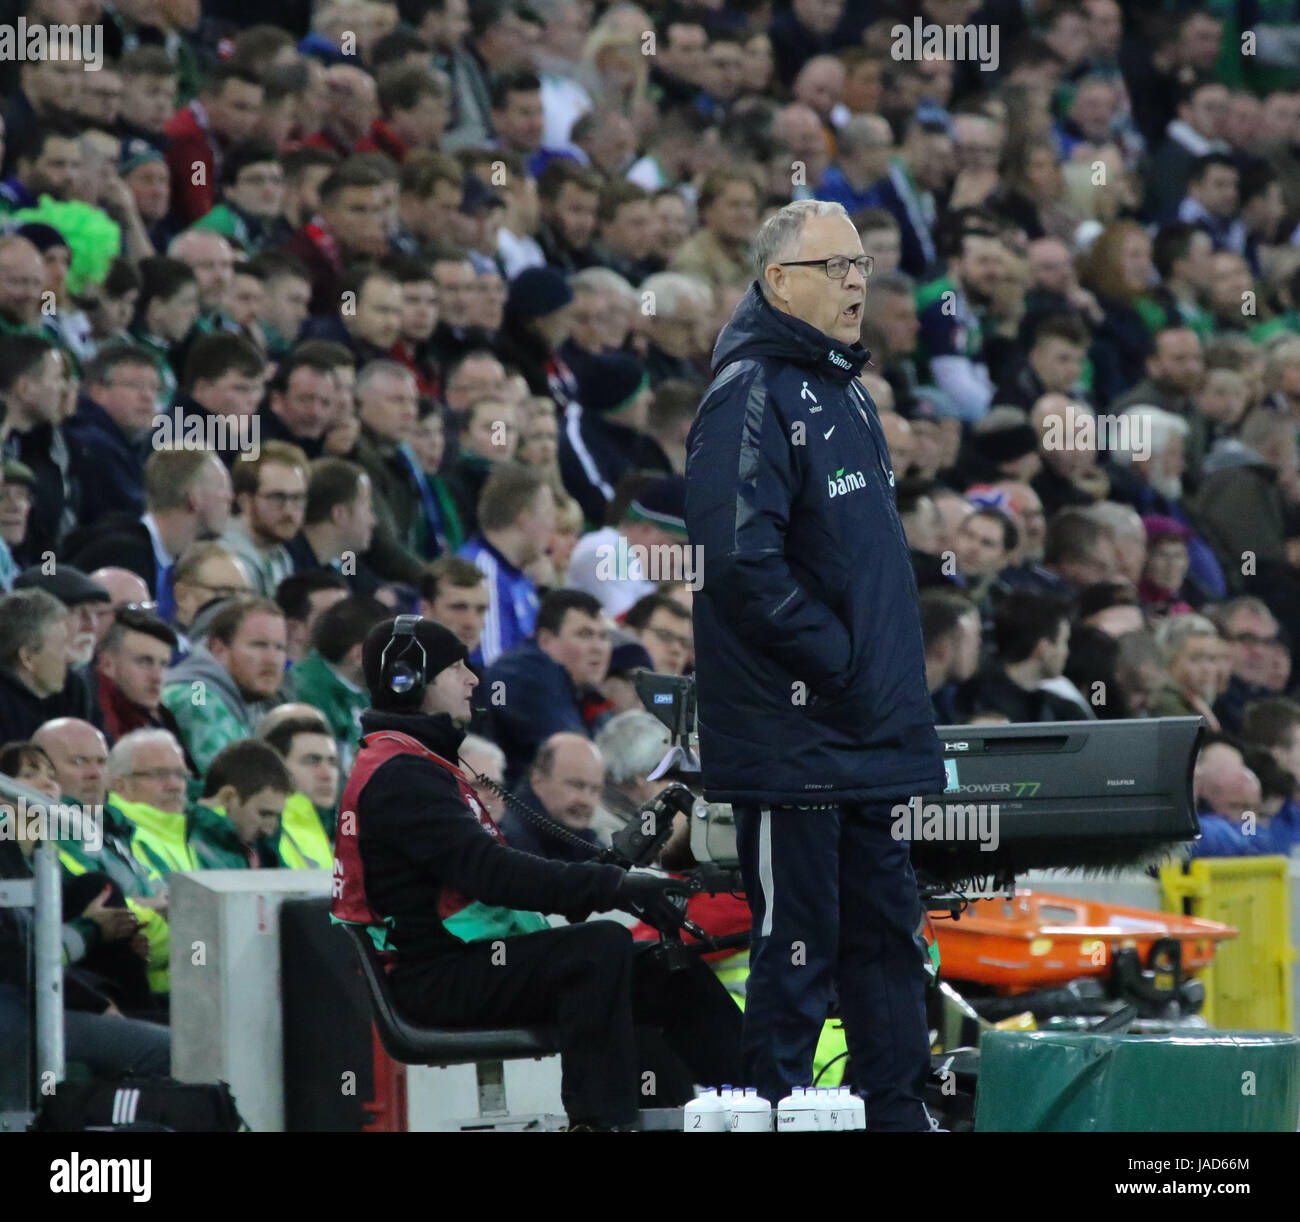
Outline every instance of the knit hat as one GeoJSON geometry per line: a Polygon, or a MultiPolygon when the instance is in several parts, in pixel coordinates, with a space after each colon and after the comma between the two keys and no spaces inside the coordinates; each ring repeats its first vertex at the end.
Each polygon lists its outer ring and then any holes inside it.
{"type": "Polygon", "coordinates": [[[1146,532],[1148,544],[1151,548],[1162,542],[1173,540],[1185,542],[1191,537],[1191,532],[1185,525],[1173,518],[1161,515],[1146,515],[1141,519],[1146,532]]]}
{"type": "MultiPolygon", "coordinates": [[[[387,656],[390,670],[394,660],[400,656],[402,661],[418,669],[421,661],[420,650],[424,651],[424,679],[430,684],[444,669],[468,658],[468,651],[462,642],[447,628],[434,620],[423,618],[416,625],[413,641],[395,643],[387,656]]],[[[414,711],[409,696],[394,692],[383,682],[382,661],[385,648],[392,642],[396,618],[388,618],[374,625],[368,633],[363,646],[363,670],[373,709],[384,711],[414,711]]]]}
{"type": "Polygon", "coordinates": [[[629,639],[617,644],[613,647],[607,673],[609,677],[618,676],[626,676],[639,669],[654,670],[653,662],[648,652],[641,643],[633,639],[629,639]]]}
{"type": "Polygon", "coordinates": [[[510,284],[506,308],[507,314],[520,319],[533,319],[554,313],[568,305],[573,299],[573,293],[562,273],[548,266],[528,268],[518,274],[510,284]]]}
{"type": "Polygon", "coordinates": [[[15,232],[33,244],[42,254],[55,247],[69,247],[69,243],[58,229],[47,223],[33,221],[19,226],[15,232]]]}
{"type": "Polygon", "coordinates": [[[602,413],[616,411],[628,404],[649,384],[649,375],[640,361],[632,355],[614,351],[592,359],[585,371],[579,386],[579,400],[584,409],[602,413]]]}
{"type": "Polygon", "coordinates": [[[684,517],[685,511],[686,483],[684,475],[672,475],[659,480],[649,485],[629,503],[624,518],[648,523],[665,531],[686,537],[687,531],[684,517]]]}
{"type": "Polygon", "coordinates": [[[118,168],[118,175],[124,178],[140,166],[152,162],[164,162],[164,157],[160,150],[144,139],[134,138],[123,142],[118,168]]]}
{"type": "Polygon", "coordinates": [[[462,214],[471,215],[499,207],[505,207],[505,202],[501,196],[475,175],[469,174],[465,178],[461,202],[458,209],[462,214]]]}
{"type": "Polygon", "coordinates": [[[41,565],[34,565],[22,571],[14,581],[14,589],[39,588],[52,595],[69,608],[91,602],[112,603],[111,595],[104,587],[93,581],[79,569],[67,564],[55,564],[53,573],[45,573],[41,565]]]}

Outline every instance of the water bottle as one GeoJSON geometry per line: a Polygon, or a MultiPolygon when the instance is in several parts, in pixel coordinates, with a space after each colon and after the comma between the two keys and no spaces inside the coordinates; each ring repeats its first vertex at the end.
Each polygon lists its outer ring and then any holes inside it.
{"type": "Polygon", "coordinates": [[[684,1106],[684,1132],[725,1132],[729,1130],[729,1115],[724,1101],[716,1089],[699,1092],[697,1097],[684,1106]]]}
{"type": "Polygon", "coordinates": [[[719,1090],[719,1095],[722,1106],[726,1131],[730,1131],[732,1122],[731,1113],[736,1092],[730,1084],[723,1084],[719,1090]]]}
{"type": "Polygon", "coordinates": [[[812,1098],[804,1087],[794,1087],[790,1095],[779,1102],[777,1117],[777,1132],[805,1132],[816,1131],[819,1127],[818,1118],[812,1098]]]}
{"type": "Polygon", "coordinates": [[[837,1109],[830,1090],[826,1088],[813,1088],[814,1104],[818,1131],[828,1132],[834,1130],[836,1126],[835,1118],[837,1109]]]}
{"type": "Polygon", "coordinates": [[[747,1088],[743,1093],[735,1097],[732,1104],[732,1132],[770,1132],[772,1125],[772,1110],[769,1101],[758,1096],[756,1088],[747,1088]]]}
{"type": "Polygon", "coordinates": [[[849,1129],[863,1132],[866,1128],[866,1117],[865,1102],[860,1096],[853,1094],[850,1089],[846,1088],[848,1100],[849,1129]]]}

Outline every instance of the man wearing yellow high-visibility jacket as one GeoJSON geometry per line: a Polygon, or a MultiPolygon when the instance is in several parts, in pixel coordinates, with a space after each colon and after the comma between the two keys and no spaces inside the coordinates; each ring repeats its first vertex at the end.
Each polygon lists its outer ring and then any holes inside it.
{"type": "Polygon", "coordinates": [[[165,877],[152,864],[136,855],[133,844],[136,826],[112,807],[106,806],[108,748],[103,734],[87,721],[64,717],[46,722],[33,734],[33,741],[43,748],[53,764],[61,792],[61,802],[101,813],[100,834],[92,844],[79,840],[59,841],[61,864],[72,875],[97,871],[106,874],[122,891],[129,908],[142,923],[140,934],[148,941],[148,982],[153,993],[169,992],[168,971],[170,948],[165,877]]]}
{"type": "MultiPolygon", "coordinates": [[[[114,809],[133,829],[129,845],[136,860],[152,875],[163,882],[175,871],[193,871],[201,868],[186,838],[186,791],[189,774],[180,745],[168,730],[144,729],[131,732],[117,742],[108,755],[108,771],[111,788],[106,809],[114,809]]],[[[149,972],[151,987],[160,992],[169,991],[169,946],[159,929],[150,945],[149,972]]]]}
{"type": "MultiPolygon", "coordinates": [[[[340,777],[338,745],[320,714],[313,711],[275,719],[269,726],[258,725],[258,736],[281,755],[297,788],[286,803],[282,814],[279,852],[284,865],[291,869],[333,868],[333,838],[340,777]]],[[[273,710],[266,720],[277,717],[273,710]]]]}
{"type": "Polygon", "coordinates": [[[109,801],[135,828],[131,847],[137,859],[164,878],[176,871],[192,871],[200,868],[193,851],[186,841],[186,793],[190,776],[180,744],[168,730],[150,728],[130,732],[117,742],[108,755],[109,801]]]}

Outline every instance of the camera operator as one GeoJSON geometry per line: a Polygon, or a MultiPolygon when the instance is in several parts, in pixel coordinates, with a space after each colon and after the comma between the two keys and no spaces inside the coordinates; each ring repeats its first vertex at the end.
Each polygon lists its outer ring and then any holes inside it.
{"type": "MultiPolygon", "coordinates": [[[[406,615],[374,626],[363,645],[363,665],[372,707],[362,715],[363,742],[343,795],[336,852],[333,916],[382,933],[395,1005],[409,1022],[458,1027],[544,1026],[559,1032],[563,1070],[562,1097],[571,1128],[614,1129],[635,1125],[641,1085],[634,1025],[656,1027],[700,1084],[738,1081],[740,1013],[723,988],[698,959],[675,971],[650,943],[634,944],[628,929],[610,920],[551,929],[539,912],[561,913],[578,922],[594,911],[621,909],[675,933],[683,917],[668,897],[683,894],[683,883],[606,864],[550,861],[510,848],[456,763],[477,679],[466,663],[466,648],[449,630],[432,621],[406,615]]],[[[652,1095],[655,1107],[680,1102],[652,1095]]]]}

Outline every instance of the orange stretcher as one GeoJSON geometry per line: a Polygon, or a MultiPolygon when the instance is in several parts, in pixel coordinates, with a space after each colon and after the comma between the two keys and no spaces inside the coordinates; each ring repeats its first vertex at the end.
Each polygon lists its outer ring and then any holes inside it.
{"type": "Polygon", "coordinates": [[[949,980],[977,982],[1009,995],[1063,985],[1084,975],[1108,976],[1117,951],[1132,949],[1145,965],[1155,943],[1173,938],[1181,944],[1183,970],[1189,974],[1212,963],[1217,942],[1238,936],[1236,928],[1213,921],[1018,889],[1014,899],[974,900],[958,920],[932,920],[931,927],[939,946],[942,975],[949,980]]]}

